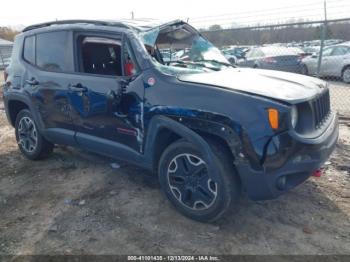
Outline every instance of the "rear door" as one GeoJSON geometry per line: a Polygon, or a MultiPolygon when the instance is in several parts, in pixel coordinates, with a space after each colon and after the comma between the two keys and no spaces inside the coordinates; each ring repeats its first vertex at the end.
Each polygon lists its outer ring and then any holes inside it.
{"type": "MultiPolygon", "coordinates": [[[[329,67],[329,62],[331,58],[334,48],[335,47],[327,47],[323,50],[322,55],[322,57],[320,69],[320,75],[323,76],[328,76],[330,72],[329,67]]],[[[318,61],[319,57],[317,57],[316,70],[317,73],[318,61]]]]}
{"type": "Polygon", "coordinates": [[[43,132],[56,143],[69,144],[75,144],[74,136],[75,124],[79,116],[71,110],[68,98],[68,87],[72,75],[74,75],[74,64],[72,44],[72,33],[68,31],[52,31],[48,32],[25,36],[23,51],[23,60],[26,65],[26,69],[23,78],[23,87],[30,96],[36,110],[40,117],[40,124],[43,128],[43,132]]]}

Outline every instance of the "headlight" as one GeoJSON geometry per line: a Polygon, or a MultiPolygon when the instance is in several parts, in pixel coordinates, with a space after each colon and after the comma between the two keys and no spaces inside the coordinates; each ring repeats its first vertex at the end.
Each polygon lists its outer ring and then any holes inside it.
{"type": "Polygon", "coordinates": [[[298,119],[298,111],[296,106],[292,106],[291,111],[291,123],[294,129],[296,127],[298,119]]]}

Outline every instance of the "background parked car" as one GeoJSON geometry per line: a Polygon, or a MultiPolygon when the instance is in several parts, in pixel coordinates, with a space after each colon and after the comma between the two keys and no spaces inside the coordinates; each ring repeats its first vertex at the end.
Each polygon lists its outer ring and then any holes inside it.
{"type": "Polygon", "coordinates": [[[162,56],[163,61],[166,63],[168,63],[172,61],[185,60],[188,58],[188,54],[189,50],[176,50],[164,49],[160,49],[160,52],[162,56]]]}
{"type": "Polygon", "coordinates": [[[235,47],[233,48],[227,49],[222,51],[227,60],[232,64],[237,64],[237,63],[240,59],[244,59],[245,55],[249,50],[249,48],[247,47],[235,47]]]}
{"type": "MultiPolygon", "coordinates": [[[[322,57],[322,61],[320,71],[320,76],[324,76],[341,77],[344,82],[350,83],[350,42],[346,42],[341,44],[327,47],[324,48],[322,57]]],[[[317,73],[318,59],[318,54],[316,53],[311,56],[307,57],[302,60],[302,73],[309,75],[314,75],[317,73]]]]}
{"type": "Polygon", "coordinates": [[[308,46],[300,48],[304,51],[306,57],[307,56],[312,55],[319,52],[320,50],[320,46],[308,46]]]}
{"type": "Polygon", "coordinates": [[[305,55],[304,51],[299,48],[291,47],[291,48],[279,46],[280,47],[271,46],[262,47],[252,48],[246,55],[244,59],[238,61],[238,65],[244,67],[249,67],[256,68],[277,70],[290,72],[301,73],[302,67],[301,60],[305,55]]]}

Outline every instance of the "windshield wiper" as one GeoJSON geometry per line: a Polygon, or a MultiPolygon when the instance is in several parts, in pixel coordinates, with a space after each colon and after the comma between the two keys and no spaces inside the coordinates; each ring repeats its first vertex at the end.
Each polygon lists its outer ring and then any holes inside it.
{"type": "Polygon", "coordinates": [[[229,63],[223,62],[213,59],[200,59],[202,60],[197,60],[193,62],[207,62],[216,63],[222,65],[232,67],[236,67],[234,66],[233,65],[229,63]]]}

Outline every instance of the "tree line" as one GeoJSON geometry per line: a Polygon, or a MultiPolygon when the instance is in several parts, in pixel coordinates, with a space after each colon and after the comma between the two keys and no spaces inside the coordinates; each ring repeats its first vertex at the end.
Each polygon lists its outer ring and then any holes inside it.
{"type": "MultiPolygon", "coordinates": [[[[323,30],[321,25],[313,26],[315,25],[298,25],[278,27],[278,26],[266,28],[258,28],[254,27],[250,28],[238,28],[222,30],[221,25],[213,25],[207,30],[200,30],[209,40],[217,46],[236,45],[258,45],[276,43],[285,43],[315,40],[321,39],[322,31],[323,30]]],[[[343,22],[341,23],[328,23],[326,27],[326,39],[337,39],[350,40],[350,22],[343,22]]]]}
{"type": "Polygon", "coordinates": [[[10,41],[13,41],[15,36],[15,34],[16,36],[19,32],[15,30],[8,27],[0,27],[0,38],[3,39],[10,41]]]}

